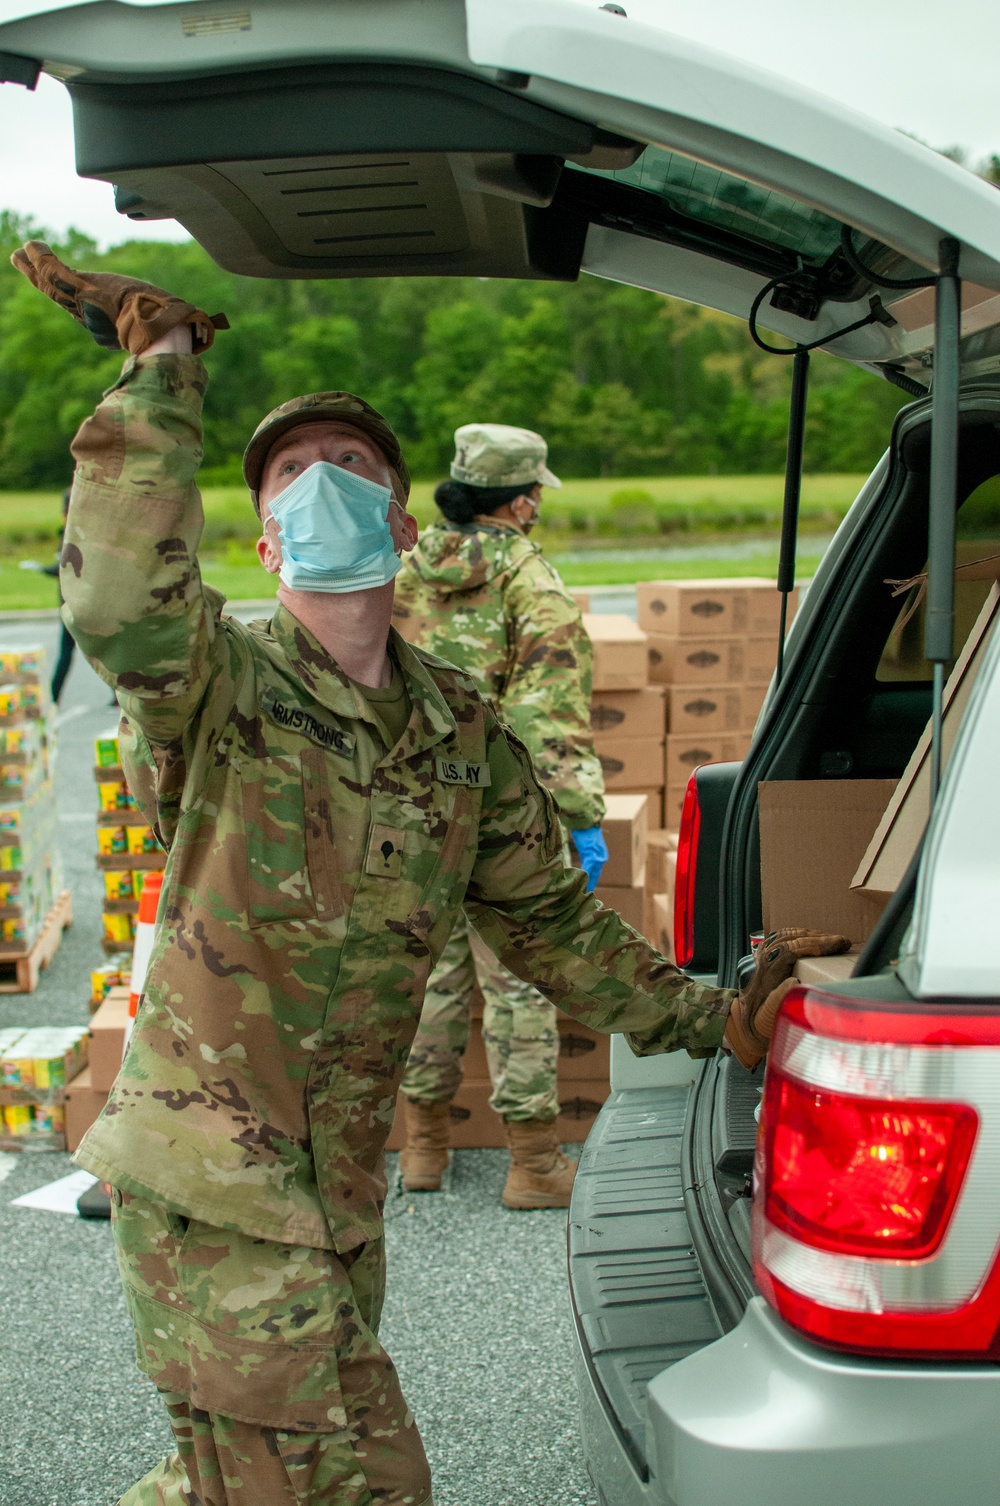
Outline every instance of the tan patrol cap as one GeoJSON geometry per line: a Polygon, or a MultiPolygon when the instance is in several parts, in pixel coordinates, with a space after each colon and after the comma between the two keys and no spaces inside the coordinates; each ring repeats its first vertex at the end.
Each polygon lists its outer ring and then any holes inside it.
{"type": "Polygon", "coordinates": [[[539,434],[519,427],[497,424],[466,424],[455,431],[456,455],[450,469],[452,479],[476,487],[530,486],[539,483],[556,488],[561,488],[561,482],[546,466],[547,444],[539,434]]]}
{"type": "Polygon", "coordinates": [[[242,465],[243,474],[259,514],[258,494],[267,456],[274,445],[283,434],[304,423],[316,421],[336,421],[351,425],[371,438],[377,445],[400,481],[406,498],[410,494],[410,477],[395,434],[383,416],[363,399],[344,391],[328,391],[297,397],[274,409],[258,424],[244,453],[242,465]]]}

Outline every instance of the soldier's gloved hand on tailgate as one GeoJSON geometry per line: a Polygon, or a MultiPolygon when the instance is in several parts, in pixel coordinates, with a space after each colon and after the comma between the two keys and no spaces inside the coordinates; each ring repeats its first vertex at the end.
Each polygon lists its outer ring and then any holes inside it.
{"type": "Polygon", "coordinates": [[[753,1069],[767,1053],[778,1009],[785,994],[795,984],[791,976],[798,960],[803,957],[836,955],[848,951],[852,942],[846,937],[806,929],[786,928],[766,936],[757,951],[754,973],[740,994],[733,1000],[723,1042],[744,1068],[753,1069]]]}
{"type": "Polygon", "coordinates": [[[212,345],[216,330],[230,328],[225,315],[208,315],[195,306],[149,283],[114,273],[85,273],[67,267],[44,242],[32,240],[11,255],[11,261],[39,290],[69,312],[103,348],[127,350],[132,356],[140,356],[156,341],[181,324],[191,325],[193,351],[198,355],[212,345]]]}
{"type": "Polygon", "coordinates": [[[581,866],[587,877],[587,893],[592,892],[600,880],[601,872],[608,858],[608,850],[604,836],[600,826],[586,829],[570,831],[570,835],[579,857],[581,866]]]}

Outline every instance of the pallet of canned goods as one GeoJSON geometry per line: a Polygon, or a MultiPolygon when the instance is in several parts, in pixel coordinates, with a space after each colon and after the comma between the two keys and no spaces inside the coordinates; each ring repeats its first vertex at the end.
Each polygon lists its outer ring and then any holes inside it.
{"type": "Polygon", "coordinates": [[[117,731],[111,730],[95,739],[95,760],[94,771],[99,796],[97,866],[101,870],[104,884],[103,923],[103,944],[105,951],[112,954],[130,952],[134,942],[136,919],[144,872],[164,868],[166,857],[144,815],[137,808],[121,767],[117,731]]]}
{"type": "Polygon", "coordinates": [[[0,1149],[11,1150],[65,1149],[65,1091],[67,1086],[85,1067],[88,1055],[88,1031],[86,1026],[28,1028],[14,1027],[0,1031],[0,1149]]]}

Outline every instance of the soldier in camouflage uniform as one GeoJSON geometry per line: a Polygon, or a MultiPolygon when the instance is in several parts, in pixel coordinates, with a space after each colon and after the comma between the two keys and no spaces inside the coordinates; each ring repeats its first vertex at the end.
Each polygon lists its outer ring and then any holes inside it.
{"type": "MultiPolygon", "coordinates": [[[[463,668],[527,748],[539,778],[554,797],[564,829],[587,860],[589,887],[596,885],[601,861],[593,849],[604,846],[599,827],[604,814],[602,769],[594,751],[589,712],[592,652],[579,610],[558,575],[527,536],[539,516],[541,485],[561,486],[548,467],[546,442],[534,432],[506,425],[469,424],[457,429],[451,476],[434,494],[445,521],[426,530],[397,578],[393,622],[409,642],[463,668]]],[[[408,1139],[401,1158],[403,1184],[409,1190],[439,1190],[448,1155],[451,1103],[460,1084],[477,984],[483,999],[482,1036],[493,1087],[490,1105],[503,1119],[511,1151],[511,1168],[501,1197],[508,1208],[568,1207],[576,1164],[561,1152],[556,1131],[558,1028],[554,1004],[501,965],[462,915],[430,978],[419,1025],[402,1083],[408,1139]]]]}
{"type": "MultiPolygon", "coordinates": [[[[224,598],[203,584],[196,559],[203,518],[197,487],[206,350],[220,321],[156,288],[109,274],[76,273],[36,241],[14,255],[15,265],[104,344],[129,351],[122,374],[73,441],[77,466],[61,559],[65,620],[85,655],[122,701],[122,762],[140,807],[168,852],[152,958],[121,1074],[77,1159],[113,1187],[113,1230],[141,1367],[163,1392],[178,1447],[122,1498],[125,1506],[423,1506],[432,1494],[421,1440],[377,1331],[384,1283],[384,1144],[428,977],[464,905],[495,954],[564,1009],[600,1031],[622,1030],[637,1053],[730,1046],[752,1059],[766,1052],[774,1000],[692,982],[586,893],[582,874],[563,865],[558,817],[526,754],[462,672],[411,648],[390,628],[393,583],[312,591],[290,586],[310,538],[274,521],[283,499],[336,480],[374,529],[372,557],[413,547],[406,467],[390,426],[361,399],[336,391],[293,400],[265,418],[247,448],[243,470],[262,517],[261,561],[282,580],[273,617],[245,626],[223,612],[224,598]]],[[[329,503],[339,535],[312,509],[320,570],[363,577],[352,510],[329,503]]]]}

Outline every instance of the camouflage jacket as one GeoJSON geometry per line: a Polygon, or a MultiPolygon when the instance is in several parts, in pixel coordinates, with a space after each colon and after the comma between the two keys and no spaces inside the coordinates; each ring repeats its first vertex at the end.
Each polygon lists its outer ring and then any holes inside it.
{"type": "Polygon", "coordinates": [[[540,777],[555,800],[565,825],[572,830],[598,826],[605,815],[602,769],[594,749],[590,718],[592,651],[579,611],[554,568],[546,562],[538,547],[516,528],[486,517],[463,529],[442,524],[426,529],[397,577],[394,622],[407,640],[464,669],[528,749],[540,777]]]}
{"type": "Polygon", "coordinates": [[[627,1032],[637,1052],[718,1046],[732,994],[691,982],[589,895],[580,871],[563,866],[556,813],[519,742],[501,726],[465,674],[390,637],[413,706],[410,722],[395,748],[384,748],[362,697],[312,636],[284,608],[250,627],[222,614],[223,597],[202,584],[196,559],[203,514],[196,486],[205,367],[193,355],[133,358],[73,442],[77,465],[62,561],[65,620],[95,669],[116,689],[123,707],[123,763],[139,803],[169,851],[154,948],[127,1056],[106,1108],[78,1151],[81,1164],[127,1191],[157,1198],[184,1215],[267,1239],[346,1250],[379,1235],[386,1187],[382,1152],[430,969],[446,943],[461,904],[510,970],[538,985],[558,1006],[598,1030],[627,1032]]]}

